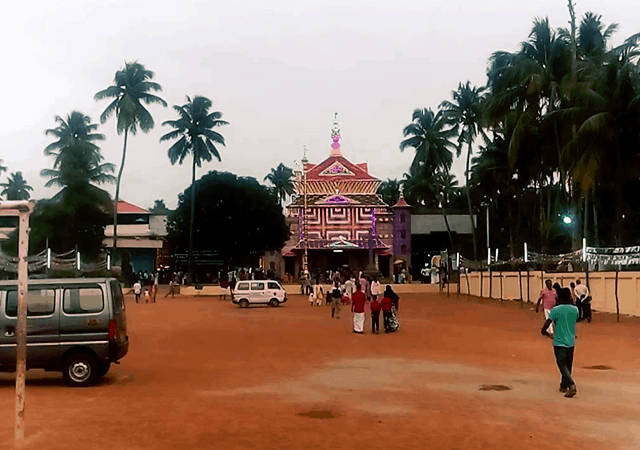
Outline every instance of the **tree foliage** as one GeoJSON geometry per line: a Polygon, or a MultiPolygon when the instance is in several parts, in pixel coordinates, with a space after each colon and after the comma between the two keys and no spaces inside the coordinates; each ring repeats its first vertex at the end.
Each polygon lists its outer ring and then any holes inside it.
{"type": "MultiPolygon", "coordinates": [[[[281,208],[276,197],[255,179],[250,177],[240,177],[227,172],[210,171],[195,183],[196,193],[196,210],[194,232],[198,250],[205,251],[219,252],[228,264],[242,264],[268,250],[280,250],[288,238],[289,231],[281,208]]],[[[170,243],[173,251],[179,253],[188,251],[189,231],[192,185],[179,195],[178,207],[170,216],[168,225],[170,243]]]]}
{"type": "Polygon", "coordinates": [[[264,181],[269,181],[272,185],[275,192],[279,200],[280,204],[283,204],[287,197],[292,195],[294,193],[293,176],[293,170],[281,163],[274,169],[272,168],[270,173],[265,176],[264,181]]]}
{"type": "Polygon", "coordinates": [[[30,191],[34,190],[23,177],[22,172],[11,173],[6,183],[0,183],[3,190],[0,194],[5,196],[6,200],[26,200],[30,199],[30,191]]]}

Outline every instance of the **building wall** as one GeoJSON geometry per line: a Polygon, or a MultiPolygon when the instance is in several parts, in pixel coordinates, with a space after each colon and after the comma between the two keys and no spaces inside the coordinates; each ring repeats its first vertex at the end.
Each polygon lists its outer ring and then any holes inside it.
{"type": "Polygon", "coordinates": [[[411,229],[412,217],[409,208],[395,208],[393,212],[393,222],[394,226],[393,237],[393,252],[396,257],[400,257],[402,259],[408,264],[410,264],[411,246],[411,229]]]}
{"type": "MultiPolygon", "coordinates": [[[[447,232],[446,225],[442,214],[414,214],[411,219],[411,234],[428,234],[432,232],[447,232]]],[[[471,223],[468,215],[454,214],[446,215],[452,232],[456,232],[460,234],[472,234],[471,223]]],[[[474,215],[474,221],[477,219],[474,215]]]]}

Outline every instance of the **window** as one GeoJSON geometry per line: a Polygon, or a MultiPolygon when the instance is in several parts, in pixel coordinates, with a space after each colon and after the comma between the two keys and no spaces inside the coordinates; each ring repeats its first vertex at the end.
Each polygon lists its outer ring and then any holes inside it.
{"type": "Polygon", "coordinates": [[[110,283],[112,296],[115,308],[117,310],[121,311],[125,310],[125,303],[123,294],[121,286],[118,281],[111,281],[110,283]]]}
{"type": "Polygon", "coordinates": [[[265,283],[263,282],[252,282],[251,285],[251,290],[264,290],[265,288],[265,283]]]}
{"type": "Polygon", "coordinates": [[[404,245],[401,245],[401,252],[402,254],[406,254],[407,250],[407,249],[406,245],[402,244],[404,245]]]}
{"type": "Polygon", "coordinates": [[[149,214],[118,214],[118,225],[132,225],[149,224],[149,214]]]}
{"type": "MultiPolygon", "coordinates": [[[[52,289],[29,289],[27,295],[27,309],[29,317],[40,316],[49,316],[54,312],[55,306],[55,291],[52,289]]],[[[16,317],[18,308],[17,293],[16,289],[7,292],[6,309],[5,309],[7,317],[16,317]]]]}
{"type": "Polygon", "coordinates": [[[400,217],[400,221],[401,223],[405,223],[406,217],[405,213],[401,213],[400,217]]]}
{"type": "Polygon", "coordinates": [[[248,291],[249,289],[249,283],[239,283],[237,286],[237,290],[240,291],[248,291]]]}
{"type": "Polygon", "coordinates": [[[406,238],[406,230],[401,230],[400,235],[402,239],[406,238]]]}
{"type": "Polygon", "coordinates": [[[268,282],[268,289],[272,289],[279,290],[280,288],[280,286],[275,282],[268,282]]]}
{"type": "Polygon", "coordinates": [[[102,311],[104,307],[103,291],[98,287],[80,287],[78,288],[70,288],[64,290],[63,301],[63,311],[67,314],[79,314],[94,313],[102,311]]]}

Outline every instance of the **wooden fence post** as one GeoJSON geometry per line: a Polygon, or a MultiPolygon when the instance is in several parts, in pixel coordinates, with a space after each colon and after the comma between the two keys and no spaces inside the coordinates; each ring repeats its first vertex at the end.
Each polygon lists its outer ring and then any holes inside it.
{"type": "Polygon", "coordinates": [[[619,270],[619,266],[616,265],[615,280],[615,290],[616,308],[617,322],[620,322],[620,314],[619,305],[618,288],[619,270]]]}
{"type": "Polygon", "coordinates": [[[520,298],[521,304],[521,308],[525,307],[523,305],[522,286],[522,281],[521,272],[520,268],[518,268],[519,286],[520,298]]]}

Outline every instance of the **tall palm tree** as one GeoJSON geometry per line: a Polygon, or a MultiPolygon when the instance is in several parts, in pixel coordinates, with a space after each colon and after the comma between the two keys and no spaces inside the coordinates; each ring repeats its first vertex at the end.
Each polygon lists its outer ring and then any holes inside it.
{"type": "Polygon", "coordinates": [[[115,178],[112,174],[116,167],[109,163],[101,163],[103,159],[99,147],[94,143],[105,139],[104,134],[94,133],[97,128],[97,124],[91,124],[91,119],[78,111],[74,111],[65,119],[56,115],[55,119],[58,124],[56,128],[46,130],[45,134],[54,136],[56,140],[47,146],[44,151],[45,155],[55,157],[53,169],[43,169],[40,174],[51,179],[44,186],[49,187],[55,185],[62,187],[86,183],[92,183],[101,184],[114,182],[115,178]]]}
{"type": "Polygon", "coordinates": [[[455,192],[458,188],[458,183],[454,176],[446,171],[442,170],[434,175],[431,185],[434,193],[439,200],[439,204],[447,230],[452,250],[454,254],[456,251],[448,218],[446,211],[450,198],[455,195],[455,192]]]}
{"type": "Polygon", "coordinates": [[[405,138],[400,144],[400,150],[403,151],[407,148],[415,148],[415,155],[410,169],[417,172],[423,167],[432,174],[442,168],[449,170],[453,160],[453,154],[450,149],[456,147],[451,141],[457,134],[457,127],[449,127],[441,110],[436,114],[429,108],[413,110],[412,123],[404,127],[403,134],[405,138]]]}
{"type": "Polygon", "coordinates": [[[476,227],[473,217],[473,210],[472,206],[469,186],[470,168],[470,160],[472,152],[472,146],[473,142],[479,134],[483,134],[481,126],[481,117],[482,113],[481,108],[482,95],[485,89],[484,87],[477,88],[468,81],[465,84],[459,83],[458,89],[452,92],[453,102],[445,101],[440,104],[447,120],[459,127],[460,131],[458,137],[457,156],[459,157],[461,153],[463,145],[467,143],[467,150],[465,176],[465,180],[470,221],[471,223],[474,252],[474,259],[477,259],[476,227]]]}
{"type": "Polygon", "coordinates": [[[196,96],[192,99],[187,95],[187,102],[183,105],[175,105],[174,109],[180,117],[176,120],[166,121],[162,124],[170,126],[176,129],[160,137],[160,141],[179,139],[168,149],[168,155],[172,165],[177,162],[181,164],[187,155],[192,154],[191,212],[188,267],[189,279],[193,281],[192,264],[192,258],[194,233],[195,213],[196,166],[201,167],[202,161],[211,161],[214,155],[218,161],[222,161],[215,144],[225,145],[224,137],[213,129],[229,123],[221,119],[222,113],[217,111],[209,112],[212,105],[211,99],[201,96],[196,96]]]}
{"type": "Polygon", "coordinates": [[[33,191],[33,189],[22,176],[22,172],[18,171],[9,175],[7,183],[0,183],[0,186],[4,188],[0,195],[5,195],[7,200],[11,201],[14,200],[27,200],[31,197],[29,191],[33,191]]]}
{"type": "Polygon", "coordinates": [[[281,163],[274,169],[272,168],[270,173],[265,176],[264,181],[269,181],[272,185],[281,205],[286,199],[286,198],[294,193],[294,187],[292,179],[293,175],[293,171],[282,163],[281,163]]]}
{"type": "Polygon", "coordinates": [[[120,185],[126,157],[128,133],[136,135],[138,128],[147,134],[155,125],[152,116],[142,104],[159,104],[166,108],[166,101],[150,92],[162,91],[162,87],[157,83],[153,82],[154,73],[137,62],[125,63],[125,67],[115,73],[114,84],[95,94],[94,99],[98,101],[105,99],[113,99],[101,115],[100,119],[103,124],[115,113],[117,120],[117,134],[124,134],[124,139],[121,164],[117,175],[113,214],[114,232],[113,251],[114,256],[117,248],[117,205],[119,201],[120,185]]]}

